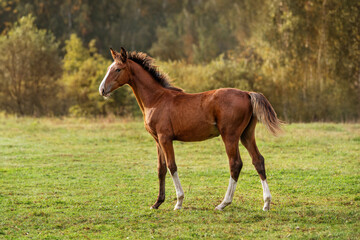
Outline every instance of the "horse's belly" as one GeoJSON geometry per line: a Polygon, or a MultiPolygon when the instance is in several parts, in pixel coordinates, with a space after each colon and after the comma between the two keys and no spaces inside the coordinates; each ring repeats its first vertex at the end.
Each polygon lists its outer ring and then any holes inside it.
{"type": "Polygon", "coordinates": [[[184,141],[202,141],[211,138],[219,136],[219,131],[216,125],[216,123],[212,124],[206,124],[198,125],[193,127],[189,127],[175,134],[175,140],[184,141]]]}

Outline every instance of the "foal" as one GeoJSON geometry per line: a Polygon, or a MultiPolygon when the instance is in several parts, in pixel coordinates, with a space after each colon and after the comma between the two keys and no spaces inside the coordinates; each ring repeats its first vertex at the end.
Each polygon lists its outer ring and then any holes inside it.
{"type": "Polygon", "coordinates": [[[200,141],[221,135],[229,159],[230,171],[229,185],[223,201],[214,209],[221,210],[232,202],[233,197],[240,172],[243,164],[240,157],[238,145],[240,139],[252,158],[252,162],[260,177],[263,189],[264,211],[270,210],[271,194],[266,179],[264,160],[257,147],[255,140],[255,129],[258,119],[275,135],[280,129],[280,123],[274,110],[266,98],[260,93],[241,91],[237,89],[226,88],[193,94],[187,94],[180,89],[170,85],[167,76],[158,71],[157,67],[152,64],[153,59],[141,52],[126,52],[122,47],[120,53],[110,49],[114,62],[109,66],[106,74],[99,87],[99,91],[102,96],[108,97],[110,93],[125,84],[129,84],[134,93],[143,114],[146,130],[152,135],[156,142],[158,155],[158,164],[159,192],[157,200],[151,208],[157,209],[165,200],[165,177],[168,169],[172,177],[176,189],[177,201],[174,210],[182,208],[184,193],[178,176],[173,147],[173,140],[186,141],[200,141]]]}

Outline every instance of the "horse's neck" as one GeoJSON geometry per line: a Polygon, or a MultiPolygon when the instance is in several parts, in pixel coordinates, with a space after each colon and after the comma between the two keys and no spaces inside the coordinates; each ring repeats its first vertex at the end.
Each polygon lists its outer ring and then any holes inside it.
{"type": "Polygon", "coordinates": [[[138,103],[144,114],[145,108],[151,108],[155,106],[158,102],[163,94],[167,91],[158,83],[157,83],[149,73],[136,63],[132,62],[131,64],[132,74],[131,80],[129,84],[132,89],[134,93],[138,103]]]}

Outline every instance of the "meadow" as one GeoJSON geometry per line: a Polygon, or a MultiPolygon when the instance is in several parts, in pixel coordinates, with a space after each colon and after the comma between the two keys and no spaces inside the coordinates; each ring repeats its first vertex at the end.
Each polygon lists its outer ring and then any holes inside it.
{"type": "Polygon", "coordinates": [[[184,208],[179,211],[172,211],[176,201],[175,190],[169,173],[166,179],[166,200],[158,211],[149,209],[156,199],[158,191],[156,150],[154,141],[146,131],[141,120],[119,119],[111,117],[105,119],[65,118],[20,118],[1,116],[0,121],[0,239],[195,239],[204,238],[227,239],[276,239],[280,238],[301,239],[360,239],[360,124],[337,124],[329,123],[289,124],[284,127],[285,133],[278,137],[272,137],[260,123],[256,132],[258,146],[265,160],[269,185],[273,198],[270,212],[263,212],[262,190],[259,178],[244,147],[240,145],[240,152],[244,163],[232,204],[222,212],[214,211],[215,206],[221,202],[226,191],[229,178],[228,163],[223,144],[219,137],[203,142],[187,143],[175,142],[175,150],[179,175],[185,193],[184,208]]]}

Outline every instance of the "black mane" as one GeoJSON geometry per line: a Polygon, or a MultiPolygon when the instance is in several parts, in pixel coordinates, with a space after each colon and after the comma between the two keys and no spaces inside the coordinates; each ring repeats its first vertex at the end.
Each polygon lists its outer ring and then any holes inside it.
{"type": "Polygon", "coordinates": [[[142,52],[128,52],[127,54],[127,58],[137,63],[145,69],[159,84],[165,88],[177,91],[183,91],[182,89],[175,87],[174,87],[170,84],[169,77],[165,74],[159,71],[158,67],[155,65],[153,65],[154,59],[142,52]]]}

